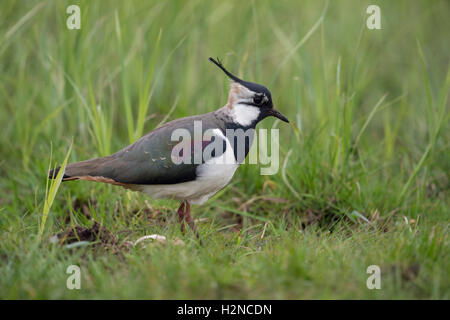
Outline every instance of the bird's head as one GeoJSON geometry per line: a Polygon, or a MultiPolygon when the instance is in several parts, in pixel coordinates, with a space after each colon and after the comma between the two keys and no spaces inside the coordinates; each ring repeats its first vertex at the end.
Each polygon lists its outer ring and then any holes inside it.
{"type": "Polygon", "coordinates": [[[255,83],[244,81],[235,76],[225,69],[221,63],[210,57],[209,60],[219,67],[232,81],[227,105],[231,112],[233,121],[242,126],[252,126],[269,116],[273,116],[285,122],[289,122],[287,118],[274,108],[270,91],[265,87],[255,83]]]}

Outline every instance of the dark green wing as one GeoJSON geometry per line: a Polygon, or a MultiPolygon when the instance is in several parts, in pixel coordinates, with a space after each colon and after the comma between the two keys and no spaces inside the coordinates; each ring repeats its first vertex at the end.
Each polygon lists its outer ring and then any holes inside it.
{"type": "MultiPolygon", "coordinates": [[[[193,160],[195,156],[194,152],[193,141],[187,141],[186,138],[182,139],[183,144],[191,144],[191,161],[188,163],[175,163],[172,159],[172,150],[181,141],[172,141],[172,134],[175,129],[186,129],[192,139],[194,139],[194,121],[201,121],[202,125],[202,134],[209,129],[220,128],[220,124],[212,113],[201,116],[197,116],[179,119],[168,123],[161,127],[154,130],[131,145],[108,157],[90,160],[72,164],[68,166],[65,173],[67,177],[88,175],[102,177],[112,179],[117,182],[128,184],[172,184],[196,180],[196,169],[199,164],[194,164],[193,160]]],[[[202,146],[202,150],[207,145],[212,141],[203,141],[202,146]]],[[[177,156],[182,158],[187,155],[180,151],[177,156]]],[[[202,164],[205,159],[201,159],[202,164]]],[[[224,148],[221,152],[225,152],[224,148]]]]}

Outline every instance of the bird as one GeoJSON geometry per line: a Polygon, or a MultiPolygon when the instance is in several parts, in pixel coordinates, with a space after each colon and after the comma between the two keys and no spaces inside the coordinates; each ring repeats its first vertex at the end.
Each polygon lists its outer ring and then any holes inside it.
{"type": "MultiPolygon", "coordinates": [[[[106,183],[123,187],[130,190],[142,192],[152,198],[174,199],[181,202],[177,211],[178,219],[181,224],[181,230],[185,233],[185,222],[199,238],[199,234],[191,214],[191,204],[202,204],[228,184],[239,166],[245,159],[253,142],[254,130],[257,124],[267,117],[273,116],[289,124],[289,120],[274,107],[270,91],[262,85],[242,80],[228,71],[221,62],[210,57],[209,60],[222,70],[230,80],[230,87],[226,104],[217,110],[208,113],[181,118],[164,124],[145,135],[134,143],[111,155],[103,157],[67,164],[61,181],[82,180],[106,183]],[[242,139],[226,135],[230,130],[249,133],[242,139]],[[174,138],[174,133],[181,134],[187,134],[182,142],[174,138]],[[200,130],[200,135],[194,131],[200,130]],[[207,154],[207,149],[212,150],[207,154]]],[[[60,169],[60,166],[48,172],[48,179],[55,179],[60,169]]]]}

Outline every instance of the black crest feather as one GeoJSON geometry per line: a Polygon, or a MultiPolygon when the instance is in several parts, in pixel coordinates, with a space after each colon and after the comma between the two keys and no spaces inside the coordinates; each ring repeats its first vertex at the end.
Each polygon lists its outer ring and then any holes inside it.
{"type": "Polygon", "coordinates": [[[270,91],[265,87],[261,85],[254,83],[242,80],[231,73],[223,66],[218,57],[217,60],[216,60],[211,57],[209,57],[209,61],[210,61],[220,68],[229,78],[238,83],[244,86],[254,92],[263,93],[268,97],[270,101],[270,105],[272,105],[270,91]]]}
{"type": "Polygon", "coordinates": [[[209,57],[209,61],[213,62],[213,63],[221,69],[228,77],[237,82],[242,83],[243,81],[237,77],[232,74],[227,70],[225,68],[220,61],[218,57],[217,60],[216,60],[211,57],[209,57]]]}

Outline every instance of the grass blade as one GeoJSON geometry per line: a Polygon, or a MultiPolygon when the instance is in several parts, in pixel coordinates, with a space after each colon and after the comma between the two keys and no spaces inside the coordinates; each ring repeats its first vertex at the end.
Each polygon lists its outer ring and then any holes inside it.
{"type": "MultiPolygon", "coordinates": [[[[67,153],[62,165],[56,177],[49,182],[47,178],[46,190],[46,194],[40,227],[39,230],[38,237],[40,240],[44,231],[46,221],[51,208],[55,197],[61,183],[67,163],[68,159],[70,155],[73,143],[72,142],[67,153]]],[[[50,162],[51,164],[51,159],[50,162]]]]}

